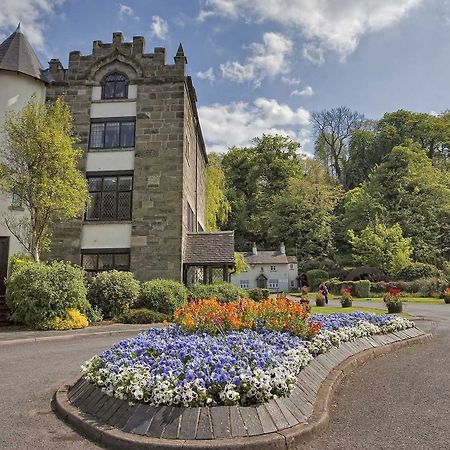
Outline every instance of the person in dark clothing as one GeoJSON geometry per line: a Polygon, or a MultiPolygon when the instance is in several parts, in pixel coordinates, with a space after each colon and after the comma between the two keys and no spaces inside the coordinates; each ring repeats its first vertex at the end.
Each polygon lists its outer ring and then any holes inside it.
{"type": "Polygon", "coordinates": [[[319,287],[319,291],[323,296],[325,299],[325,303],[328,304],[328,294],[329,292],[327,286],[326,287],[325,283],[321,283],[319,287]]]}
{"type": "Polygon", "coordinates": [[[304,273],[300,275],[299,280],[299,287],[300,291],[303,287],[308,287],[308,281],[306,275],[304,273]]]}

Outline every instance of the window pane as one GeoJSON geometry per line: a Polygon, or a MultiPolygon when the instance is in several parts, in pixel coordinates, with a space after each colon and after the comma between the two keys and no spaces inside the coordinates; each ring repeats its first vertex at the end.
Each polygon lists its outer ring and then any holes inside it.
{"type": "Polygon", "coordinates": [[[111,270],[114,268],[113,261],[113,255],[111,254],[99,254],[98,257],[98,270],[111,270]]]}
{"type": "Polygon", "coordinates": [[[89,177],[88,180],[88,184],[89,192],[97,191],[101,191],[102,189],[102,178],[98,177],[89,177]]]}
{"type": "Polygon", "coordinates": [[[114,257],[114,268],[118,270],[123,270],[128,271],[129,269],[130,255],[128,254],[115,254],[114,257]]]}
{"type": "Polygon", "coordinates": [[[117,189],[117,177],[105,177],[103,180],[103,191],[116,191],[117,189]]]}
{"type": "Polygon", "coordinates": [[[115,82],[113,81],[107,81],[104,83],[103,98],[107,99],[114,98],[114,88],[115,82]]]}
{"type": "Polygon", "coordinates": [[[131,219],[131,192],[121,192],[117,195],[119,195],[118,201],[118,205],[117,218],[120,220],[127,220],[131,219]]]}
{"type": "Polygon", "coordinates": [[[103,148],[103,139],[105,123],[93,123],[91,124],[90,143],[90,147],[93,148],[103,148]]]}
{"type": "Polygon", "coordinates": [[[122,81],[116,81],[115,84],[115,98],[125,98],[126,96],[126,82],[122,81]]]}
{"type": "Polygon", "coordinates": [[[121,191],[127,191],[132,190],[132,176],[121,176],[123,177],[119,177],[118,186],[118,190],[121,191]]]}
{"type": "Polygon", "coordinates": [[[86,254],[82,255],[82,267],[86,270],[96,270],[97,268],[97,255],[93,255],[86,254]]]}
{"type": "Polygon", "coordinates": [[[89,220],[100,219],[101,213],[101,193],[92,193],[90,194],[91,200],[91,204],[88,208],[86,214],[86,218],[89,220]]]}
{"type": "Polygon", "coordinates": [[[116,217],[116,192],[104,192],[102,198],[102,211],[101,218],[104,220],[108,220],[115,219],[116,217]]]}
{"type": "Polygon", "coordinates": [[[121,141],[120,146],[123,147],[134,147],[135,143],[135,122],[125,122],[121,123],[121,141]]]}
{"type": "Polygon", "coordinates": [[[105,130],[105,148],[110,148],[119,147],[119,143],[120,123],[118,122],[109,122],[104,125],[106,125],[105,130]]]}

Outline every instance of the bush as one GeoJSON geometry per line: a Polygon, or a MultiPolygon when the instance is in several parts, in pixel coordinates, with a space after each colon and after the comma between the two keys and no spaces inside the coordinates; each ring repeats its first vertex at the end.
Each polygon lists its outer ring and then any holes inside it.
{"type": "Polygon", "coordinates": [[[372,283],[371,289],[373,293],[383,293],[392,289],[398,289],[403,292],[411,294],[416,294],[423,297],[430,297],[437,292],[443,292],[446,285],[446,280],[435,277],[430,278],[423,278],[411,281],[398,281],[384,282],[372,283]]]}
{"type": "Polygon", "coordinates": [[[86,298],[85,273],[81,268],[64,261],[55,261],[50,264],[31,262],[13,271],[7,279],[7,304],[12,312],[11,319],[16,322],[22,323],[29,327],[35,327],[39,324],[55,318],[68,319],[68,309],[75,309],[83,313],[89,309],[90,305],[86,298]]]}
{"type": "Polygon", "coordinates": [[[100,308],[106,318],[113,318],[125,314],[128,310],[135,302],[138,297],[140,287],[139,283],[130,272],[124,272],[113,270],[98,273],[92,280],[89,285],[88,297],[93,307],[100,308]]]}
{"type": "Polygon", "coordinates": [[[371,291],[371,283],[369,280],[349,281],[341,281],[335,278],[327,281],[326,285],[330,293],[337,295],[341,294],[342,289],[349,289],[353,296],[360,298],[369,298],[371,291]]]}
{"type": "Polygon", "coordinates": [[[76,309],[71,308],[67,310],[65,318],[62,318],[57,316],[42,322],[38,323],[34,328],[41,330],[56,330],[60,331],[64,330],[79,329],[86,328],[89,324],[88,320],[86,315],[82,314],[76,309]]]}
{"type": "Polygon", "coordinates": [[[403,280],[410,281],[422,278],[426,278],[437,277],[439,273],[438,269],[434,266],[430,264],[423,263],[417,262],[413,262],[402,268],[397,277],[399,280],[403,280]]]}
{"type": "Polygon", "coordinates": [[[187,300],[187,288],[181,283],[173,280],[161,279],[156,279],[146,282],[142,286],[137,306],[157,311],[165,314],[172,315],[175,309],[184,305],[187,300]]]}
{"type": "Polygon", "coordinates": [[[259,302],[264,299],[269,298],[269,289],[254,288],[247,291],[248,297],[256,301],[254,302],[259,302]]]}
{"type": "Polygon", "coordinates": [[[90,324],[91,323],[97,323],[102,321],[104,316],[102,310],[97,306],[96,306],[89,308],[86,312],[86,316],[90,324]]]}
{"type": "Polygon", "coordinates": [[[354,293],[355,297],[362,298],[367,298],[370,296],[370,292],[371,282],[368,280],[359,280],[361,281],[356,281],[354,284],[354,293]]]}
{"type": "Polygon", "coordinates": [[[193,299],[198,300],[206,299],[211,298],[216,298],[220,302],[230,302],[235,300],[240,297],[247,298],[249,297],[249,292],[234,285],[230,283],[224,282],[219,282],[208,285],[206,284],[196,284],[190,288],[190,295],[193,299]]]}
{"type": "Polygon", "coordinates": [[[16,255],[11,256],[9,260],[9,269],[10,273],[14,272],[20,269],[25,266],[33,263],[35,261],[29,256],[16,254],[16,255]]]}
{"type": "Polygon", "coordinates": [[[306,276],[308,281],[310,291],[316,291],[319,287],[320,284],[323,283],[329,279],[329,273],[326,271],[320,269],[316,269],[314,270],[310,270],[306,272],[306,276]]]}
{"type": "Polygon", "coordinates": [[[130,309],[120,320],[121,322],[129,324],[146,324],[163,322],[169,320],[170,320],[170,316],[156,311],[145,308],[141,308],[137,309],[130,309]]]}

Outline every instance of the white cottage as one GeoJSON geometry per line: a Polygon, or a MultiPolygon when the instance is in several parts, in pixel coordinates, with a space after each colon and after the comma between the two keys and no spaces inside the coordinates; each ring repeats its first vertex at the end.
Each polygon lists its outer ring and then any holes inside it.
{"type": "Polygon", "coordinates": [[[247,271],[232,275],[231,282],[237,286],[248,289],[258,288],[268,288],[272,293],[281,292],[287,292],[298,288],[298,264],[296,256],[287,256],[284,244],[281,244],[279,250],[267,251],[258,251],[256,244],[255,242],[251,252],[247,252],[241,253],[245,261],[249,267],[247,271]]]}

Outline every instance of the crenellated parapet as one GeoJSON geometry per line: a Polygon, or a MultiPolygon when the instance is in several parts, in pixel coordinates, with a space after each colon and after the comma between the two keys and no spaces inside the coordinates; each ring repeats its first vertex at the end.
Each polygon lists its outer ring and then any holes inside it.
{"type": "Polygon", "coordinates": [[[69,55],[68,69],[64,68],[58,59],[52,59],[49,63],[49,70],[56,84],[75,83],[79,82],[85,84],[95,85],[100,84],[102,77],[107,73],[113,70],[117,70],[126,74],[134,83],[161,83],[183,81],[185,77],[187,61],[181,43],[174,58],[174,64],[167,64],[166,48],[156,47],[153,53],[145,53],[145,40],[143,36],[134,36],[132,42],[125,42],[122,32],[114,32],[111,43],[104,43],[99,40],[93,41],[92,54],[83,56],[80,51],[72,51],[69,55]]]}

